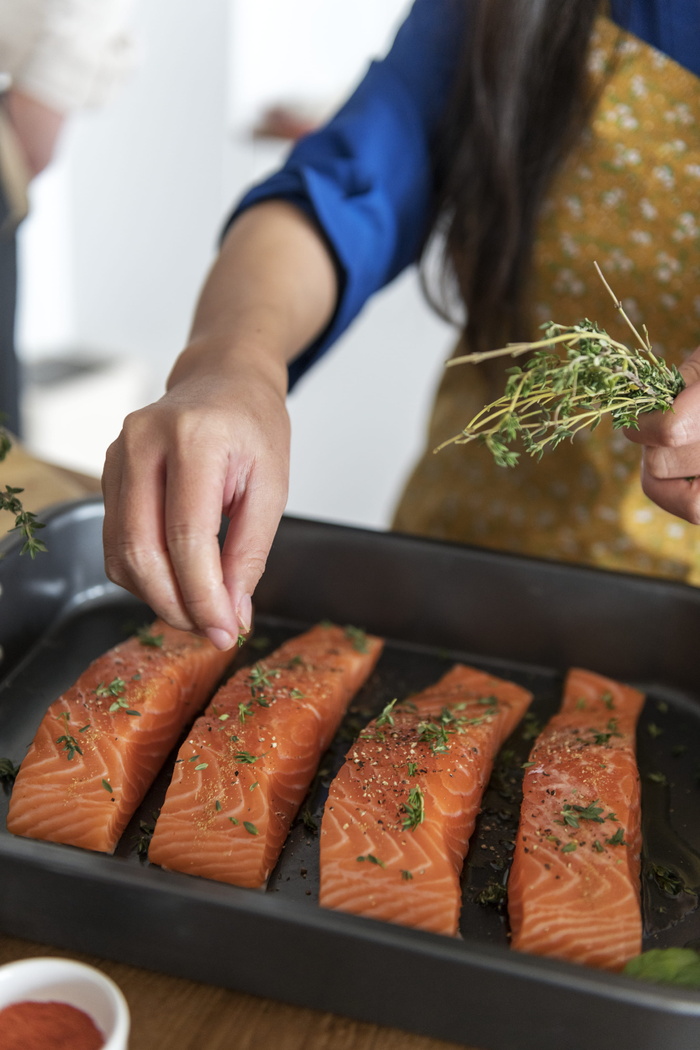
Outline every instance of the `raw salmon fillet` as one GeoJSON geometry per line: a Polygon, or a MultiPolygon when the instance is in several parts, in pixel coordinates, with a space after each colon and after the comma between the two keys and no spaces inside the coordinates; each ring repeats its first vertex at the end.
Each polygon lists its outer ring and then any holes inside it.
{"type": "Polygon", "coordinates": [[[508,903],[513,949],[617,971],[641,951],[640,861],[641,841],[640,786],[635,754],[635,728],[645,697],[637,690],[586,670],[572,669],[567,676],[562,707],[536,740],[524,778],[524,795],[513,863],[508,883],[508,903]]]}
{"type": "Polygon", "coordinates": [[[319,761],[339,726],[348,704],[374,668],[384,642],[354,629],[321,624],[288,641],[264,660],[238,671],[217,693],[182,745],[149,849],[149,860],[163,867],[245,887],[263,887],[276,862],[292,822],[314,776],[319,761]]]}
{"type": "Polygon", "coordinates": [[[217,650],[209,641],[156,620],[151,626],[97,658],[65,693],[48,707],[14,783],[7,823],[8,830],[17,835],[63,843],[111,854],[130,819],[187,724],[196,716],[217,684],[232,654],[217,650]]]}
{"type": "Polygon", "coordinates": [[[497,750],[525,713],[532,695],[521,687],[464,665],[456,665],[438,682],[401,705],[387,709],[363,730],[332,784],[321,824],[321,906],[449,935],[457,935],[461,903],[460,874],[497,750]]]}

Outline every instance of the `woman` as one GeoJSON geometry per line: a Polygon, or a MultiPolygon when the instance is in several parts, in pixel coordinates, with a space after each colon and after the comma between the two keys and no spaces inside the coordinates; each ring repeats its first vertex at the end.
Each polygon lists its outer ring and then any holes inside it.
{"type": "MultiPolygon", "coordinates": [[[[292,383],[333,343],[372,293],[419,257],[435,232],[443,236],[451,284],[468,311],[464,339],[473,348],[525,336],[545,315],[567,324],[586,314],[602,322],[614,312],[591,267],[597,257],[619,295],[678,360],[700,343],[698,209],[700,160],[697,112],[700,11],[692,0],[620,0],[611,6],[616,25],[601,19],[598,1],[417,0],[385,61],[373,65],[355,93],[329,125],[300,143],[281,172],[250,192],[237,210],[200,299],[188,345],[176,362],[163,399],[129,418],[109,453],[104,474],[106,566],[111,578],[130,589],[176,626],[199,629],[223,648],[251,623],[251,600],[286,499],[289,435],[284,402],[289,378],[292,383]],[[232,520],[221,558],[216,542],[221,510],[232,520]]],[[[510,472],[494,467],[476,444],[423,457],[397,510],[397,528],[691,580],[700,562],[692,529],[668,515],[700,522],[699,483],[686,480],[700,471],[700,387],[692,386],[696,361],[691,358],[675,413],[649,417],[631,438],[644,449],[641,495],[634,446],[618,433],[561,446],[546,465],[530,463],[510,472]]],[[[493,369],[454,368],[439,390],[427,450],[466,423],[499,379],[493,369]]]]}

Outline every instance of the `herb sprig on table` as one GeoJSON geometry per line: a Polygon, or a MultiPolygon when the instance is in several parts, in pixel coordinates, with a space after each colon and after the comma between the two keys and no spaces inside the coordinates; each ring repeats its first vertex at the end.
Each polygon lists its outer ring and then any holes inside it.
{"type": "MultiPolygon", "coordinates": [[[[35,514],[25,510],[19,495],[23,492],[22,488],[5,485],[4,490],[0,490],[0,510],[4,510],[15,516],[14,526],[8,531],[19,531],[24,537],[25,541],[20,551],[21,554],[28,553],[33,559],[38,552],[45,552],[47,548],[41,540],[37,539],[35,533],[45,525],[38,521],[35,514]]],[[[12,446],[12,442],[8,433],[4,427],[0,426],[0,462],[4,461],[12,446]]]]}
{"type": "Polygon", "coordinates": [[[438,446],[436,453],[451,444],[465,444],[477,439],[486,445],[498,465],[509,467],[517,465],[521,452],[512,446],[518,441],[526,453],[539,459],[547,447],[553,448],[583,430],[595,428],[607,414],[614,428],[628,427],[638,429],[638,415],[653,410],[668,411],[685,384],[677,367],[664,363],[654,353],[645,327],[642,336],[632,323],[596,263],[597,271],[621,315],[633,334],[637,345],[631,348],[612,338],[595,323],[587,319],[568,327],[552,322],[543,324],[544,338],[534,342],[511,344],[499,350],[471,354],[450,360],[448,367],[468,362],[475,363],[503,356],[531,355],[523,367],[516,365],[506,371],[508,377],[503,395],[480,411],[463,430],[438,446]]]}

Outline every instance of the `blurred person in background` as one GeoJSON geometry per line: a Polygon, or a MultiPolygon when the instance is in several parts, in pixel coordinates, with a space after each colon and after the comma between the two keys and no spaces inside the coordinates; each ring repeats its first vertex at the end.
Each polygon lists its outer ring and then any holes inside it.
{"type": "Polygon", "coordinates": [[[133,65],[135,47],[128,29],[132,0],[0,0],[0,209],[0,423],[16,435],[21,436],[21,377],[15,347],[15,315],[17,284],[16,230],[28,210],[28,184],[52,161],[66,116],[78,109],[103,105],[133,65]]]}

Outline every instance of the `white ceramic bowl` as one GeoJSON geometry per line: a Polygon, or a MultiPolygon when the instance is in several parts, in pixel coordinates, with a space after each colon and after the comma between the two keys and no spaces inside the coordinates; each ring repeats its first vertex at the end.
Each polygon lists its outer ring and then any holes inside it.
{"type": "Polygon", "coordinates": [[[127,1003],[121,991],[113,981],[99,970],[76,961],[58,958],[42,957],[23,960],[0,966],[0,1009],[24,1000],[65,1002],[89,1014],[105,1037],[104,1050],[127,1050],[130,1021],[127,1003]]]}

